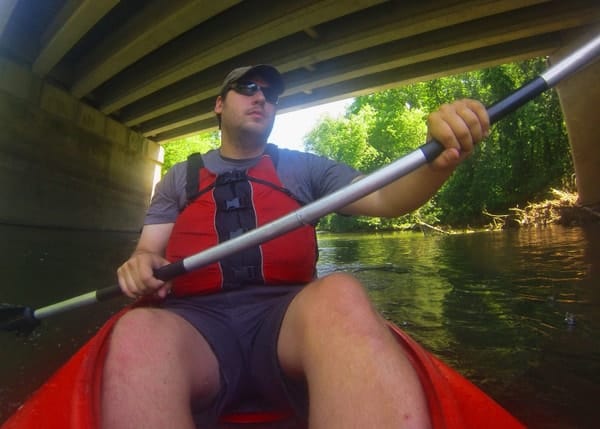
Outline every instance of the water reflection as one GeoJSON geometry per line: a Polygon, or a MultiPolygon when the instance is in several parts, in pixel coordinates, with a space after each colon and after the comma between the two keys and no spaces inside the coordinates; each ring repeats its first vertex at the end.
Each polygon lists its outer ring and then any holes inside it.
{"type": "MultiPolygon", "coordinates": [[[[2,263],[2,286],[0,290],[0,302],[29,306],[35,308],[47,305],[87,292],[115,284],[115,268],[132,250],[137,234],[41,229],[9,226],[0,226],[0,259],[2,263]]],[[[12,333],[0,332],[0,423],[23,402],[24,398],[39,386],[87,340],[111,314],[123,305],[124,299],[112,302],[99,304],[58,315],[43,323],[30,336],[16,336],[12,333]]]]}
{"type": "MultiPolygon", "coordinates": [[[[426,347],[477,384],[532,428],[594,428],[600,419],[597,399],[600,394],[600,224],[586,229],[553,227],[544,229],[442,236],[412,233],[345,235],[320,234],[320,274],[341,270],[352,272],[363,281],[378,309],[426,347]],[[567,314],[573,316],[574,324],[564,321],[567,314]]],[[[115,268],[131,251],[137,234],[99,233],[0,227],[0,257],[3,262],[3,285],[0,289],[0,302],[21,303],[36,307],[112,284],[115,268]]],[[[4,420],[32,390],[40,384],[86,340],[124,302],[114,302],[70,312],[47,321],[30,337],[15,338],[13,334],[0,333],[0,421],[4,420]]]]}
{"type": "Polygon", "coordinates": [[[353,270],[357,264],[363,267],[354,273],[366,284],[375,303],[385,316],[401,326],[420,342],[481,387],[533,428],[595,427],[600,415],[595,399],[600,392],[600,298],[599,293],[600,229],[597,225],[586,229],[552,228],[463,235],[424,237],[414,234],[394,234],[374,236],[321,236],[321,242],[326,251],[321,254],[322,272],[337,269],[353,270]],[[380,269],[386,265],[404,270],[380,269]]]}

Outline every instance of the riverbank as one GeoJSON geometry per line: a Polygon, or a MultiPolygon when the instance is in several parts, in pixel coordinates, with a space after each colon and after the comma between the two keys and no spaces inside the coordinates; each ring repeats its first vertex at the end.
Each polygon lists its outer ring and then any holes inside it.
{"type": "Polygon", "coordinates": [[[549,193],[549,198],[542,201],[528,203],[523,207],[510,208],[504,213],[493,213],[483,210],[480,215],[465,224],[451,224],[439,223],[436,219],[430,220],[431,215],[420,216],[418,212],[396,219],[349,217],[334,215],[327,216],[319,223],[318,232],[341,233],[368,233],[379,232],[410,231],[421,232],[425,234],[460,234],[487,231],[556,225],[567,226],[581,226],[600,222],[600,204],[589,206],[582,206],[578,201],[578,194],[569,190],[551,189],[549,193]]]}
{"type": "Polygon", "coordinates": [[[530,203],[523,208],[516,207],[509,210],[510,213],[501,215],[484,212],[491,220],[487,228],[493,230],[517,227],[538,227],[556,224],[564,226],[578,226],[600,221],[600,206],[583,206],[578,203],[578,197],[577,193],[555,189],[551,189],[552,198],[540,202],[530,203]]]}

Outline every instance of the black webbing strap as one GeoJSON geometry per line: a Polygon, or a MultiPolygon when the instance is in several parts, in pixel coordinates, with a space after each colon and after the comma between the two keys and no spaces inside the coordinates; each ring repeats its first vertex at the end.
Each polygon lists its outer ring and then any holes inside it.
{"type": "Polygon", "coordinates": [[[274,165],[275,169],[277,169],[279,158],[279,150],[278,148],[275,144],[269,143],[266,146],[264,153],[270,156],[274,165]]]}
{"type": "MultiPolygon", "coordinates": [[[[215,187],[215,183],[208,186],[205,189],[199,190],[199,170],[204,167],[203,157],[201,153],[192,153],[187,160],[186,185],[186,206],[188,205],[202,194],[209,191],[215,187]]],[[[270,157],[276,170],[277,169],[279,158],[279,149],[275,144],[267,143],[264,153],[270,157]]],[[[245,179],[261,183],[284,193],[302,203],[287,189],[276,185],[272,183],[248,176],[245,179]]]]}
{"type": "Polygon", "coordinates": [[[187,162],[186,183],[186,188],[187,206],[199,195],[198,186],[199,188],[199,172],[204,166],[203,158],[201,153],[194,153],[188,156],[187,162]]]}

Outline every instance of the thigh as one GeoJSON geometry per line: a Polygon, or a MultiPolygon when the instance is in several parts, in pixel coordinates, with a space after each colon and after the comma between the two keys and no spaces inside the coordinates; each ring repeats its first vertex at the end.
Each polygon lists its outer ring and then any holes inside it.
{"type": "MultiPolygon", "coordinates": [[[[236,401],[242,376],[244,371],[244,365],[240,343],[234,330],[231,325],[228,306],[223,305],[224,299],[216,295],[179,298],[169,298],[163,303],[163,308],[186,321],[189,326],[200,336],[215,359],[219,383],[218,393],[209,407],[205,407],[203,403],[197,401],[193,403],[196,413],[197,421],[207,425],[217,421],[216,420],[230,404],[236,401]]],[[[197,365],[202,366],[204,362],[198,361],[197,365]]]]}
{"type": "Polygon", "coordinates": [[[364,287],[355,277],[344,273],[334,273],[319,279],[307,285],[290,304],[283,320],[278,343],[278,354],[282,370],[292,378],[304,378],[309,358],[315,357],[320,359],[323,352],[327,358],[327,350],[336,347],[337,340],[359,335],[366,338],[386,330],[383,320],[372,304],[364,287]]]}
{"type": "Polygon", "coordinates": [[[220,386],[218,362],[205,339],[186,320],[175,314],[158,308],[136,308],[125,314],[116,324],[111,335],[104,373],[104,391],[110,393],[110,398],[136,398],[147,406],[153,404],[171,409],[169,404],[189,404],[190,398],[194,397],[205,406],[211,403],[217,395],[220,386]]]}
{"type": "Polygon", "coordinates": [[[370,422],[375,427],[391,427],[390,422],[404,422],[414,421],[413,427],[428,427],[427,400],[417,372],[411,362],[411,355],[399,345],[372,304],[364,287],[353,277],[346,274],[337,273],[325,277],[307,286],[292,302],[282,324],[278,350],[283,370],[292,375],[303,375],[307,380],[311,401],[311,422],[314,426],[329,427],[334,420],[342,427],[363,427],[370,422]]]}
{"type": "Polygon", "coordinates": [[[278,343],[283,320],[290,304],[304,287],[289,287],[283,295],[266,298],[266,301],[257,305],[258,327],[253,335],[249,365],[251,369],[251,377],[249,381],[253,389],[264,398],[271,408],[285,409],[292,408],[300,416],[304,418],[307,414],[307,397],[305,384],[302,379],[293,379],[285,375],[281,367],[278,354],[278,343]]]}

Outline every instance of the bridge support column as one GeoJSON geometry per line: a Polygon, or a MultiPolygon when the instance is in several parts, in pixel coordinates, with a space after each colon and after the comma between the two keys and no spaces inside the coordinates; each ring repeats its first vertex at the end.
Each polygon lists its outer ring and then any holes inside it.
{"type": "MultiPolygon", "coordinates": [[[[580,204],[590,207],[600,212],[600,134],[598,128],[598,122],[600,106],[600,61],[597,61],[557,85],[557,90],[565,119],[570,142],[576,177],[580,204]]],[[[555,62],[569,53],[569,49],[598,34],[600,27],[596,26],[591,31],[587,31],[584,36],[578,35],[566,41],[565,46],[550,57],[551,62],[555,62]]]]}

